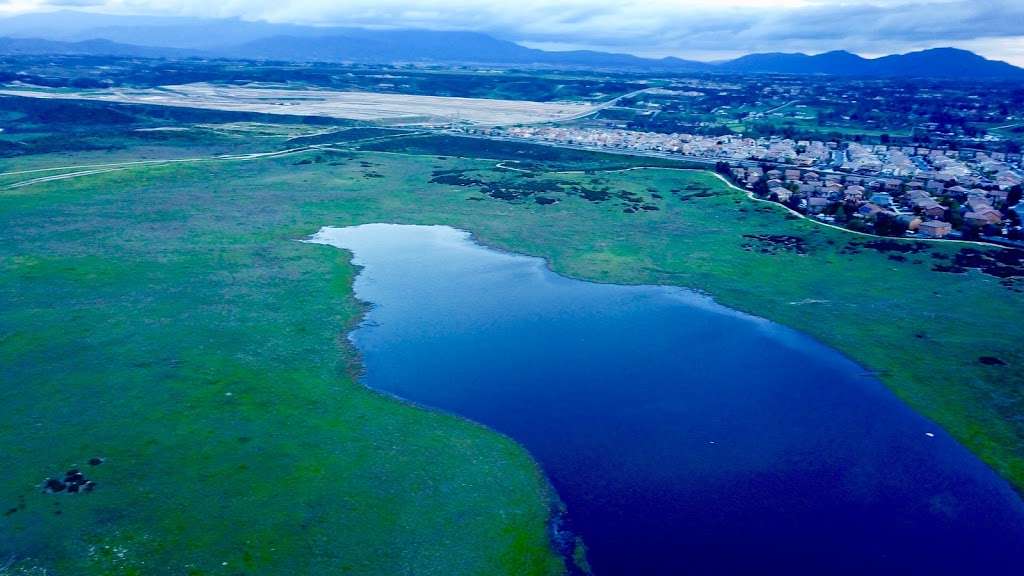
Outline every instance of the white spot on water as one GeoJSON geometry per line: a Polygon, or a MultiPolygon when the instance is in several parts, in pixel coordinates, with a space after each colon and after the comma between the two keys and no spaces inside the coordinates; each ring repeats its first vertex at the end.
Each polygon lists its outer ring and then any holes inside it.
{"type": "Polygon", "coordinates": [[[935,436],[935,434],[931,432],[926,432],[925,435],[930,438],[935,436]]]}

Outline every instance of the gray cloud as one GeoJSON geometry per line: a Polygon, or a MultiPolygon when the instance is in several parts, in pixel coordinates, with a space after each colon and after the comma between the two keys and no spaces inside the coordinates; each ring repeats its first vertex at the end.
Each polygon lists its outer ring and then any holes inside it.
{"type": "MultiPolygon", "coordinates": [[[[834,49],[847,49],[864,53],[886,53],[939,45],[969,45],[977,49],[990,46],[1002,53],[1024,54],[1024,0],[852,0],[841,2],[822,0],[522,0],[349,0],[221,0],[56,0],[46,3],[51,6],[98,2],[96,11],[217,17],[236,16],[248,19],[315,24],[473,30],[488,32],[509,39],[544,45],[581,46],[649,54],[705,54],[776,50],[819,52],[834,49]]],[[[42,0],[13,0],[38,4],[42,0]]]]}
{"type": "MultiPolygon", "coordinates": [[[[621,25],[612,27],[605,25],[608,15],[600,14],[575,26],[575,38],[589,44],[627,48],[649,45],[661,50],[724,50],[755,51],[788,49],[818,51],[841,48],[873,52],[887,52],[904,48],[986,38],[1019,37],[1024,33],[1024,2],[997,1],[982,2],[957,1],[949,2],[917,2],[898,5],[834,4],[792,8],[704,9],[666,14],[664,19],[653,23],[634,20],[627,14],[614,16],[621,25]]],[[[548,31],[534,26],[522,26],[520,35],[524,40],[546,42],[565,42],[566,35],[556,24],[548,31]]],[[[515,34],[515,29],[497,29],[498,33],[515,34]]]]}

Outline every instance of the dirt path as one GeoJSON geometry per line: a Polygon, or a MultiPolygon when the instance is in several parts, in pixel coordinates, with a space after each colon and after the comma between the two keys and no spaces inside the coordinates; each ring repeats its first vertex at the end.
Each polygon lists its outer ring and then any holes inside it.
{"type": "Polygon", "coordinates": [[[138,161],[133,161],[114,163],[88,164],[64,166],[33,169],[4,172],[0,173],[0,177],[5,176],[49,172],[64,170],[116,167],[125,167],[138,165],[157,164],[180,162],[190,162],[206,160],[208,158],[187,158],[183,159],[150,160],[138,161]]]}
{"type": "Polygon", "coordinates": [[[137,166],[150,166],[180,163],[222,161],[246,161],[278,157],[314,150],[325,149],[321,146],[315,145],[276,151],[258,153],[177,159],[134,161],[115,163],[75,165],[15,171],[0,173],[0,177],[6,176],[32,174],[68,170],[80,170],[72,172],[23,180],[7,185],[6,189],[14,189],[49,182],[122,170],[137,166]]]}
{"type": "Polygon", "coordinates": [[[108,168],[80,171],[48,176],[40,177],[22,181],[6,186],[10,189],[15,189],[31,185],[92,175],[118,171],[126,169],[126,167],[113,167],[108,168]]]}

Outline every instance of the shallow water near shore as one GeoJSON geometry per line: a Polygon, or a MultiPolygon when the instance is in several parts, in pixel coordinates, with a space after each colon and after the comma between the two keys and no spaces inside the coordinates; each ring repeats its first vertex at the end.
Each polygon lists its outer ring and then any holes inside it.
{"type": "Polygon", "coordinates": [[[537,459],[567,507],[571,529],[584,538],[595,574],[995,574],[1019,571],[1024,541],[1024,503],[1008,484],[930,421],[914,413],[860,367],[836,351],[788,328],[720,306],[707,297],[675,287],[594,284],[558,276],[540,259],[491,250],[473,243],[468,233],[444,226],[371,225],[323,229],[311,240],[352,251],[361,270],[355,282],[356,296],[372,305],[363,324],[350,336],[364,358],[366,385],[422,405],[456,413],[515,438],[537,459]]]}

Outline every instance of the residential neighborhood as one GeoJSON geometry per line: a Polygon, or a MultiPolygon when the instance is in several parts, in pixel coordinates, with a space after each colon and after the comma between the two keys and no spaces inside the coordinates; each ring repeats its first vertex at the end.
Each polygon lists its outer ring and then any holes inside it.
{"type": "Polygon", "coordinates": [[[622,129],[551,125],[462,130],[472,134],[579,147],[656,154],[715,164],[736,184],[760,197],[777,202],[821,220],[883,235],[978,239],[1019,244],[1024,236],[1021,231],[1021,186],[1024,181],[1021,154],[961,148],[868,144],[852,141],[796,140],[779,137],[750,138],[732,135],[716,136],[649,132],[622,129]]]}

